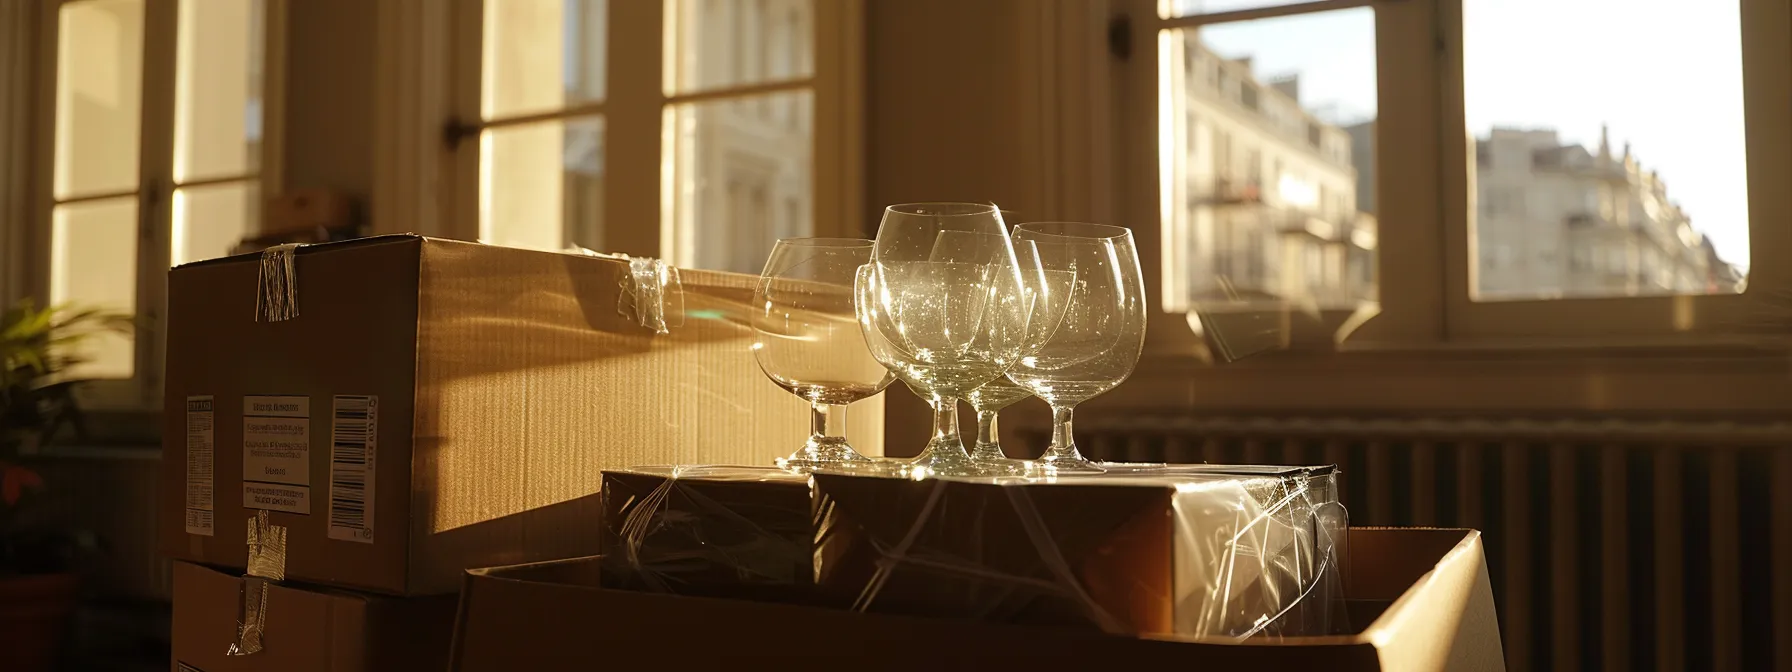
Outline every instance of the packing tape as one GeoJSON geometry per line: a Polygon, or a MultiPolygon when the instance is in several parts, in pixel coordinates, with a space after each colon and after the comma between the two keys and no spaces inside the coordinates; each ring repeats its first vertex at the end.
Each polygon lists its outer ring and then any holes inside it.
{"type": "Polygon", "coordinates": [[[276,322],[289,320],[297,316],[295,259],[297,249],[302,244],[290,243],[268,248],[262,252],[256,298],[256,321],[261,322],[276,322]]]}
{"type": "Polygon", "coordinates": [[[287,537],[287,528],[270,524],[267,510],[258,510],[256,516],[248,520],[247,535],[248,556],[246,572],[243,581],[243,614],[240,620],[236,640],[227,651],[228,656],[246,656],[262,651],[262,637],[266,621],[269,585],[273,582],[283,580],[287,537]]]}
{"type": "Polygon", "coordinates": [[[625,282],[618,300],[619,311],[626,316],[632,316],[642,327],[654,330],[658,334],[668,334],[670,326],[682,326],[684,313],[682,286],[676,267],[656,258],[637,257],[630,259],[630,282],[625,282]]]}
{"type": "Polygon", "coordinates": [[[619,282],[621,290],[618,299],[618,313],[659,334],[669,334],[669,327],[682,326],[684,315],[683,291],[677,268],[659,259],[648,257],[632,257],[626,254],[598,252],[574,245],[566,252],[580,255],[627,261],[630,267],[630,274],[619,282]]]}

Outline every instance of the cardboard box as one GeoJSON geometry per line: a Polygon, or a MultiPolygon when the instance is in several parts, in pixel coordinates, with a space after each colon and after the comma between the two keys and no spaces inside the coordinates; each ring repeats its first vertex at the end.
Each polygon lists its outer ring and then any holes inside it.
{"type": "Polygon", "coordinates": [[[244,606],[242,577],[195,564],[178,562],[173,566],[174,598],[171,669],[177,672],[371,672],[387,670],[437,670],[446,664],[456,605],[454,597],[393,598],[336,590],[277,584],[269,586],[261,651],[245,656],[227,655],[236,640],[244,606]]]}
{"type": "Polygon", "coordinates": [[[606,665],[640,665],[660,669],[718,669],[724,664],[770,658],[828,658],[851,663],[854,670],[983,669],[1044,665],[1041,669],[1153,669],[1183,669],[1193,663],[1204,669],[1328,670],[1343,672],[1378,670],[1499,670],[1505,667],[1480,534],[1472,530],[1352,528],[1348,533],[1345,587],[1358,627],[1327,636],[1239,640],[1228,638],[1125,637],[1086,631],[1001,625],[842,611],[817,607],[601,589],[598,557],[468,572],[456,624],[451,669],[463,672],[586,670],[600,660],[606,665]]]}
{"type": "Polygon", "coordinates": [[[768,601],[801,602],[813,600],[813,526],[811,518],[811,491],[808,477],[774,468],[706,465],[702,466],[646,466],[603,472],[604,532],[599,548],[605,559],[605,587],[689,595],[727,596],[768,601]]]}
{"type": "Polygon", "coordinates": [[[813,476],[816,529],[816,585],[832,604],[881,613],[970,618],[1001,623],[1087,627],[1115,633],[1245,636],[1254,634],[1295,635],[1328,631],[1338,592],[1337,543],[1347,522],[1331,486],[1331,469],[1273,469],[1242,476],[1235,470],[1176,469],[1051,479],[993,478],[940,478],[915,480],[818,473],[813,476]]]}
{"type": "MultiPolygon", "coordinates": [[[[284,321],[259,321],[257,301],[262,256],[241,256],[186,265],[170,271],[164,440],[159,507],[161,551],[170,557],[234,568],[245,566],[245,523],[257,508],[272,510],[272,523],[288,528],[287,579],[397,594],[436,594],[456,591],[464,568],[596,554],[602,469],[649,463],[767,463],[800,445],[807,431],[806,404],[765,378],[749,350],[752,334],[747,318],[754,276],[702,271],[682,272],[682,321],[663,335],[640,325],[621,300],[634,281],[627,261],[404,236],[385,236],[298,248],[292,257],[297,316],[284,321]]],[[[855,444],[877,455],[881,447],[881,399],[855,404],[855,444]]]]}

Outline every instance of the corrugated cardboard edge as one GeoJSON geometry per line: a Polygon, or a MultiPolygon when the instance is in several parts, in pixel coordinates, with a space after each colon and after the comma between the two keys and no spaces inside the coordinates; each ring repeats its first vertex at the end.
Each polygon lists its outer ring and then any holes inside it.
{"type": "Polygon", "coordinates": [[[1440,560],[1359,636],[1376,646],[1383,670],[1505,670],[1505,664],[1489,576],[1485,561],[1481,532],[1467,529],[1465,537],[1440,560]],[[1437,610],[1425,610],[1425,605],[1438,604],[1465,604],[1462,610],[1447,610],[1440,616],[1437,610]],[[1439,643],[1452,644],[1448,649],[1439,648],[1439,643]]]}

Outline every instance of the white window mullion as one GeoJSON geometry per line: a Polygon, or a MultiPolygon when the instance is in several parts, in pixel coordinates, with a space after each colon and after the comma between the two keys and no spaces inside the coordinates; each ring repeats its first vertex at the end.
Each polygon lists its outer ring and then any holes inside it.
{"type": "Polygon", "coordinates": [[[139,399],[142,406],[156,405],[161,396],[164,343],[166,336],[166,269],[170,268],[174,171],[177,42],[179,35],[179,0],[147,0],[144,27],[142,143],[141,150],[137,291],[139,334],[136,340],[139,399]]]}
{"type": "Polygon", "coordinates": [[[605,142],[605,251],[652,257],[667,256],[664,243],[671,228],[662,221],[662,153],[664,85],[662,70],[664,29],[662,1],[612,1],[609,6],[608,75],[605,126],[607,130],[605,142]]]}
{"type": "MultiPolygon", "coordinates": [[[[1442,132],[1439,105],[1421,102],[1448,98],[1452,93],[1440,88],[1439,69],[1447,67],[1436,47],[1435,30],[1439,24],[1437,0],[1377,3],[1375,28],[1378,95],[1375,147],[1380,312],[1350,335],[1351,342],[1418,346],[1435,345],[1443,339],[1445,295],[1457,280],[1447,272],[1454,265],[1446,260],[1446,246],[1460,231],[1439,226],[1447,208],[1440,195],[1449,190],[1464,188],[1450,181],[1461,172],[1445,172],[1443,163],[1453,148],[1459,154],[1461,133],[1442,132]]],[[[1453,92],[1460,108],[1460,86],[1453,92]]]]}
{"type": "Polygon", "coordinates": [[[815,16],[810,28],[814,36],[814,115],[812,217],[814,235],[825,237],[867,237],[873,234],[866,228],[871,220],[864,203],[865,175],[864,165],[865,149],[865,9],[863,0],[824,0],[816,3],[815,16]]]}

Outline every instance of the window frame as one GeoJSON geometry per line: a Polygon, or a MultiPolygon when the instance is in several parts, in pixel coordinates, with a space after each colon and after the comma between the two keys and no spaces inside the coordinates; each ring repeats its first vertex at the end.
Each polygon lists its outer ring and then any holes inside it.
{"type": "MultiPolygon", "coordinates": [[[[1169,281],[1160,243],[1171,204],[1160,195],[1157,154],[1160,114],[1171,109],[1159,100],[1159,68],[1166,67],[1165,29],[1368,7],[1375,9],[1378,103],[1375,147],[1380,311],[1358,321],[1335,351],[1413,351],[1666,346],[1719,348],[1776,337],[1760,324],[1772,306],[1767,298],[1792,292],[1792,272],[1769,262],[1751,263],[1747,291],[1734,295],[1614,297],[1476,302],[1470,294],[1473,269],[1471,133],[1466,125],[1463,92],[1461,0],[1321,0],[1160,19],[1156,0],[1114,0],[1141,49],[1122,67],[1121,113],[1134,121],[1115,135],[1134,185],[1125,209],[1131,221],[1156,223],[1141,238],[1141,258],[1156,297],[1169,281]],[[1405,129],[1396,143],[1386,140],[1385,128],[1405,129]],[[1397,199],[1390,185],[1400,185],[1397,199]]],[[[1781,185],[1792,173],[1792,14],[1792,9],[1775,0],[1741,0],[1752,258],[1760,261],[1792,256],[1792,230],[1771,224],[1792,218],[1792,190],[1781,185]]],[[[1181,313],[1165,309],[1154,322],[1146,357],[1185,358],[1204,349],[1181,313]]]]}
{"type": "Polygon", "coordinates": [[[605,223],[628,222],[630,226],[605,226],[604,251],[677,260],[682,242],[669,218],[671,167],[663,160],[673,139],[667,120],[673,105],[731,99],[770,93],[809,91],[812,97],[811,213],[814,237],[862,236],[864,186],[864,0],[817,0],[811,24],[813,69],[811,76],[714,87],[670,95],[666,94],[665,45],[676,29],[666,22],[667,3],[661,0],[612,0],[608,4],[605,100],[534,114],[516,115],[487,123],[481,111],[483,0],[456,0],[444,4],[450,14],[446,142],[440,204],[447,214],[437,235],[474,241],[479,237],[481,131],[494,126],[601,116],[604,130],[605,223]]]}
{"type": "MultiPolygon", "coordinates": [[[[240,175],[196,178],[177,183],[175,172],[180,2],[200,2],[204,0],[143,0],[144,16],[137,201],[135,297],[138,330],[133,341],[133,375],[129,378],[90,380],[77,394],[87,409],[105,411],[155,411],[161,409],[165,366],[167,274],[173,255],[173,203],[176,190],[254,181],[262,200],[280,193],[283,130],[286,0],[264,0],[263,35],[262,141],[258,168],[240,175]]],[[[11,233],[22,240],[18,294],[48,306],[52,272],[53,212],[58,203],[100,200],[86,195],[60,200],[55,197],[54,184],[60,7],[84,0],[30,0],[20,18],[36,25],[28,64],[31,93],[8,111],[28,117],[30,168],[18,175],[0,175],[28,195],[26,224],[11,233]]]]}

